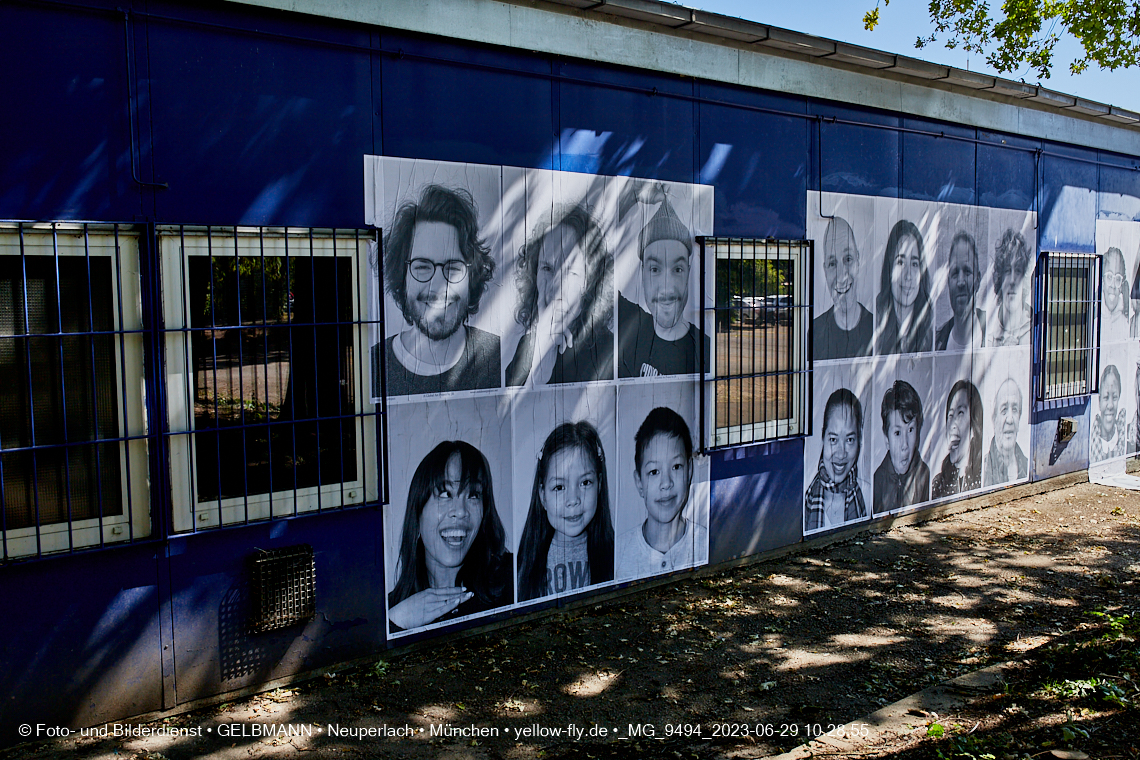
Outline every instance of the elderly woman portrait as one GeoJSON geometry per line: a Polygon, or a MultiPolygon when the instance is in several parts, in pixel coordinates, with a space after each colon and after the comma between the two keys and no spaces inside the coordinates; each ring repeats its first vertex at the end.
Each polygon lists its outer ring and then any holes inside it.
{"type": "Polygon", "coordinates": [[[1022,392],[1014,379],[1008,377],[999,387],[995,397],[992,412],[994,435],[985,458],[984,486],[990,486],[1025,478],[1028,474],[1028,459],[1017,442],[1021,424],[1023,405],[1022,392]]]}
{"type": "Polygon", "coordinates": [[[894,226],[889,235],[882,267],[879,293],[876,304],[876,321],[877,325],[876,354],[901,354],[931,351],[933,346],[932,313],[929,280],[925,262],[923,238],[917,226],[907,220],[900,220],[894,226]]]}
{"type": "Polygon", "coordinates": [[[518,386],[614,379],[614,338],[611,326],[614,306],[613,259],[597,221],[579,204],[559,211],[551,225],[540,225],[519,254],[516,273],[518,292],[516,320],[526,330],[507,369],[507,385],[518,386]]]}
{"type": "Polygon", "coordinates": [[[390,630],[397,631],[421,627],[447,617],[459,617],[510,604],[514,602],[514,574],[512,554],[505,549],[505,533],[495,505],[490,466],[481,452],[465,441],[443,441],[428,453],[417,467],[410,484],[396,568],[397,579],[388,596],[390,630]]]}
{"type": "Polygon", "coordinates": [[[897,379],[884,395],[881,407],[882,428],[887,439],[888,452],[874,475],[873,514],[879,514],[928,501],[930,492],[930,471],[918,452],[924,420],[920,397],[911,384],[897,379]]]}
{"type": "Polygon", "coordinates": [[[970,381],[960,380],[953,385],[947,399],[945,414],[948,443],[948,451],[940,470],[934,477],[931,498],[936,499],[970,491],[981,487],[983,407],[979,392],[970,381]]]}
{"type": "Polygon", "coordinates": [[[804,507],[804,530],[809,531],[840,526],[848,522],[867,516],[866,505],[859,481],[857,464],[861,450],[863,422],[862,407],[857,397],[849,389],[841,388],[830,394],[823,415],[823,443],[818,470],[805,494],[804,507]]]}
{"type": "Polygon", "coordinates": [[[1007,229],[996,247],[993,274],[993,288],[998,301],[997,323],[991,333],[990,346],[1008,346],[1028,344],[1031,326],[1031,304],[1026,285],[1026,275],[1031,267],[1031,250],[1024,237],[1012,229],[1007,229]]]}

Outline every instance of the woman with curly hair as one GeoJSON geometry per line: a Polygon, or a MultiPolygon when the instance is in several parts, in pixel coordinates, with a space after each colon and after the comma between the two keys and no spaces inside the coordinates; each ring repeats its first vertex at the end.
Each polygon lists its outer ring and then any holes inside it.
{"type": "Polygon", "coordinates": [[[506,372],[507,386],[534,385],[614,379],[614,338],[611,326],[613,311],[613,255],[608,251],[599,224],[581,205],[575,205],[560,211],[550,226],[540,225],[519,254],[516,275],[519,294],[515,320],[526,329],[506,372]]]}

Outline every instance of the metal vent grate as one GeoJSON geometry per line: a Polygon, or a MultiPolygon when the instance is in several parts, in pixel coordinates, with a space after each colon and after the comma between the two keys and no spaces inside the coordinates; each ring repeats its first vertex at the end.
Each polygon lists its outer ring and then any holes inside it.
{"type": "Polygon", "coordinates": [[[250,625],[252,632],[262,632],[274,630],[307,621],[315,615],[315,566],[313,550],[310,545],[298,545],[270,551],[261,551],[250,558],[252,611],[250,625]]]}

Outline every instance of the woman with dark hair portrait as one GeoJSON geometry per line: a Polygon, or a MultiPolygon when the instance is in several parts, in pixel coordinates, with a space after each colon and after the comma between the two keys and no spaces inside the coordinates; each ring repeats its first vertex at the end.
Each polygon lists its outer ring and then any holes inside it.
{"type": "Polygon", "coordinates": [[[1011,229],[1006,229],[996,247],[994,261],[993,286],[998,302],[996,329],[990,331],[991,336],[990,345],[996,347],[1028,344],[1031,326],[1029,297],[1025,287],[1026,275],[1031,266],[1031,254],[1029,245],[1021,234],[1011,229]]]}
{"type": "Polygon", "coordinates": [[[881,274],[880,289],[876,304],[877,324],[876,354],[901,354],[931,351],[933,347],[932,316],[929,281],[924,259],[924,248],[921,234],[917,226],[907,220],[899,220],[892,229],[888,238],[881,274]]]}
{"type": "Polygon", "coordinates": [[[505,534],[495,506],[490,466],[481,452],[465,441],[444,441],[427,454],[416,469],[410,485],[399,550],[396,583],[388,594],[389,626],[392,631],[406,630],[430,624],[445,617],[460,617],[512,603],[514,595],[512,555],[505,547],[505,534]]]}
{"type": "Polygon", "coordinates": [[[930,471],[918,452],[924,418],[920,398],[911,384],[897,379],[884,395],[881,407],[882,427],[887,439],[888,452],[874,475],[873,514],[880,514],[927,501],[930,493],[930,471]]]}
{"type": "Polygon", "coordinates": [[[936,499],[970,491],[981,487],[983,406],[979,392],[971,382],[959,379],[952,387],[946,402],[946,420],[949,450],[932,484],[931,498],[936,499]]]}
{"type": "Polygon", "coordinates": [[[817,473],[806,492],[804,502],[804,530],[808,531],[839,526],[868,515],[858,476],[858,460],[861,449],[863,419],[861,403],[849,389],[841,388],[832,393],[825,406],[823,417],[823,439],[820,462],[817,473]]]}
{"type": "Polygon", "coordinates": [[[538,456],[528,515],[519,545],[518,572],[519,601],[535,599],[612,580],[614,576],[614,537],[609,501],[609,491],[604,452],[596,429],[587,421],[558,425],[546,439],[538,456]]]}
{"type": "Polygon", "coordinates": [[[506,372],[507,384],[513,386],[608,380],[614,377],[614,339],[611,325],[614,305],[613,282],[613,260],[597,221],[579,204],[560,211],[551,226],[540,225],[519,254],[516,271],[517,285],[519,290],[516,321],[526,329],[506,372]]]}

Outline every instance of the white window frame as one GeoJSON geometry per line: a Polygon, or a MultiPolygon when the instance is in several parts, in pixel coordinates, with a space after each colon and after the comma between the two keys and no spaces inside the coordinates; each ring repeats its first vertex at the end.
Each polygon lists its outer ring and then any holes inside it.
{"type": "MultiPolygon", "coordinates": [[[[811,269],[811,241],[708,237],[703,242],[713,263],[709,286],[717,299],[716,262],[727,260],[767,260],[792,261],[793,281],[798,292],[792,295],[791,317],[792,357],[802,357],[803,366],[792,368],[791,397],[791,416],[787,418],[723,426],[717,418],[717,392],[720,386],[714,373],[709,401],[712,424],[709,431],[710,447],[715,448],[765,442],[807,434],[807,385],[810,381],[811,364],[806,342],[807,328],[811,317],[810,284],[807,276],[811,269]]],[[[714,372],[720,367],[715,319],[712,327],[712,368],[714,372]]],[[[764,371],[755,371],[749,376],[759,378],[772,374],[764,371]]],[[[753,317],[752,329],[762,329],[753,317]]]]}
{"type": "Polygon", "coordinates": [[[381,488],[377,454],[376,425],[370,424],[377,406],[371,402],[367,376],[368,324],[361,324],[361,304],[367,304],[369,237],[351,238],[340,229],[334,243],[332,231],[303,228],[249,228],[161,227],[158,232],[162,271],[165,335],[167,410],[170,438],[171,488],[174,533],[179,533],[290,516],[377,501],[381,488]],[[240,256],[285,257],[298,261],[311,256],[350,258],[353,286],[351,291],[354,359],[350,381],[356,385],[354,417],[343,424],[353,425],[357,436],[355,480],[200,502],[196,501],[196,460],[193,405],[194,381],[188,338],[189,317],[183,306],[190,302],[188,263],[192,256],[233,256],[235,237],[240,256]]]}
{"type": "Polygon", "coordinates": [[[113,336],[115,392],[118,396],[117,413],[117,437],[132,437],[119,443],[122,513],[7,530],[0,545],[0,560],[69,551],[98,545],[127,542],[150,536],[152,528],[150,509],[148,459],[143,356],[144,352],[138,234],[120,226],[117,237],[113,226],[58,223],[28,224],[0,223],[0,256],[20,256],[22,234],[25,256],[67,258],[106,257],[111,259],[112,305],[117,334],[113,336]]]}

